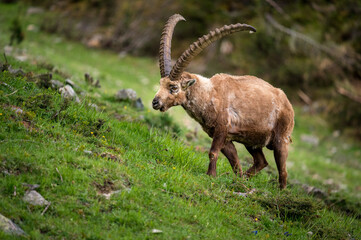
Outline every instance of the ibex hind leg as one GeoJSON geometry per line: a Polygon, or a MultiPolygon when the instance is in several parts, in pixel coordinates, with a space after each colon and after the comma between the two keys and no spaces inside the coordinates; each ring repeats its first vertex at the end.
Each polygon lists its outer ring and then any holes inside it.
{"type": "Polygon", "coordinates": [[[231,166],[234,173],[238,176],[242,177],[242,168],[240,164],[239,158],[238,158],[236,149],[233,143],[231,142],[226,142],[224,147],[221,151],[226,157],[228,160],[231,166]]]}
{"type": "Polygon", "coordinates": [[[251,147],[246,147],[246,148],[251,155],[252,155],[254,163],[253,164],[247,171],[246,174],[248,177],[252,176],[256,174],[268,165],[268,162],[267,162],[263,153],[262,148],[257,148],[255,149],[251,147]]]}

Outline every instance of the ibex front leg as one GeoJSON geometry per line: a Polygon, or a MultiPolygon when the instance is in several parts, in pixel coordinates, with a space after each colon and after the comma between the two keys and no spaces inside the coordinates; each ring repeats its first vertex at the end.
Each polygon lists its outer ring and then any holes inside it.
{"type": "Polygon", "coordinates": [[[222,152],[227,158],[228,159],[234,173],[238,176],[242,177],[242,168],[239,160],[237,155],[237,151],[233,143],[231,142],[226,142],[224,148],[221,150],[222,152]]]}
{"type": "Polygon", "coordinates": [[[225,132],[219,131],[215,131],[214,136],[213,134],[213,139],[210,151],[209,152],[209,157],[210,161],[209,166],[207,173],[208,175],[216,177],[216,165],[218,158],[220,150],[224,148],[226,137],[226,136],[225,132]]]}

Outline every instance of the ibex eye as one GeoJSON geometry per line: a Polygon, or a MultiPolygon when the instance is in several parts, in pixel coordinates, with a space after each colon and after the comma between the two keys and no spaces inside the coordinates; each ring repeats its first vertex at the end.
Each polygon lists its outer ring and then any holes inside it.
{"type": "Polygon", "coordinates": [[[170,87],[170,91],[171,93],[175,93],[178,92],[178,86],[176,85],[171,85],[170,87]]]}

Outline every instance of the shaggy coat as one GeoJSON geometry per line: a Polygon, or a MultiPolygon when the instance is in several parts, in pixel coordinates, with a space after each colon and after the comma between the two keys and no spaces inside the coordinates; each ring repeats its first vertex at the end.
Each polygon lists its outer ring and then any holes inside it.
{"type": "Polygon", "coordinates": [[[167,77],[161,79],[160,88],[153,101],[153,107],[162,111],[167,111],[171,106],[181,105],[192,118],[196,120],[213,140],[209,154],[210,162],[207,174],[216,176],[216,164],[220,150],[227,157],[235,173],[242,177],[242,170],[233,142],[243,143],[254,159],[254,165],[245,173],[249,176],[253,175],[268,165],[261,148],[266,147],[273,150],[279,173],[280,188],[286,187],[286,181],[287,177],[286,164],[288,149],[294,124],[294,113],[291,105],[283,91],[254,76],[234,76],[226,74],[217,74],[209,79],[199,75],[183,72],[179,81],[172,81],[167,77]]]}
{"type": "Polygon", "coordinates": [[[274,151],[274,155],[278,170],[280,187],[285,189],[287,180],[286,160],[288,155],[288,146],[291,140],[291,135],[294,125],[294,113],[291,105],[283,91],[256,77],[250,76],[234,76],[226,74],[217,74],[209,79],[199,75],[183,72],[193,58],[213,42],[230,34],[241,31],[257,32],[255,28],[249,25],[240,23],[228,25],[218,28],[199,38],[184,51],[173,66],[171,66],[171,41],[174,28],[179,21],[185,20],[180,14],[173,14],[168,20],[163,30],[160,43],[159,57],[159,64],[161,76],[160,88],[152,102],[153,108],[163,112],[174,106],[181,105],[192,118],[196,120],[213,140],[209,154],[210,161],[207,174],[216,177],[216,164],[220,150],[227,157],[235,174],[242,176],[242,170],[233,141],[244,144],[254,160],[253,166],[245,172],[247,176],[254,175],[268,165],[261,148],[266,147],[274,151]]]}

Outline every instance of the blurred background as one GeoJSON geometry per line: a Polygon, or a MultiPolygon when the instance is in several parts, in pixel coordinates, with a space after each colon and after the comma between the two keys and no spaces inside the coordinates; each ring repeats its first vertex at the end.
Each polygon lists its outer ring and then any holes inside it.
{"type": "MultiPolygon", "coordinates": [[[[12,32],[11,45],[21,40],[21,14],[32,14],[38,11],[44,12],[40,25],[40,30],[61,35],[69,39],[79,41],[88,47],[108,49],[122,56],[128,55],[157,57],[161,31],[168,17],[176,12],[182,14],[188,21],[179,23],[175,30],[172,46],[173,61],[196,39],[216,27],[238,22],[250,24],[257,28],[257,33],[250,36],[245,34],[234,34],[213,44],[190,64],[189,71],[210,76],[218,72],[255,75],[285,90],[292,101],[302,101],[304,111],[321,113],[325,115],[335,127],[361,137],[361,54],[361,2],[356,0],[334,1],[285,1],[281,0],[247,1],[228,1],[220,0],[210,1],[188,0],[181,1],[161,0],[110,0],[106,1],[96,0],[64,0],[60,1],[44,0],[25,0],[24,9],[20,9],[11,26],[12,32]]],[[[5,4],[18,1],[4,0],[5,4]]]]}
{"type": "MultiPolygon", "coordinates": [[[[168,17],[175,13],[180,13],[188,21],[179,23],[175,30],[172,45],[172,56],[174,60],[196,39],[216,27],[238,22],[252,25],[257,28],[257,33],[252,35],[238,33],[223,39],[212,45],[191,63],[188,70],[208,76],[218,72],[255,75],[285,90],[292,101],[299,101],[304,105],[303,111],[325,114],[330,123],[341,130],[346,130],[354,136],[361,137],[361,40],[361,2],[357,0],[327,1],[300,1],[269,0],[245,1],[218,0],[210,1],[188,0],[181,1],[163,0],[63,0],[59,1],[45,0],[25,0],[25,5],[34,7],[22,10],[30,14],[37,11],[44,11],[44,16],[40,24],[40,30],[58,34],[69,39],[79,41],[88,47],[108,49],[117,53],[121,56],[131,55],[157,57],[161,30],[168,17]]],[[[16,31],[16,23],[12,29],[16,31]]],[[[7,0],[5,2],[17,2],[7,0]]]]}

